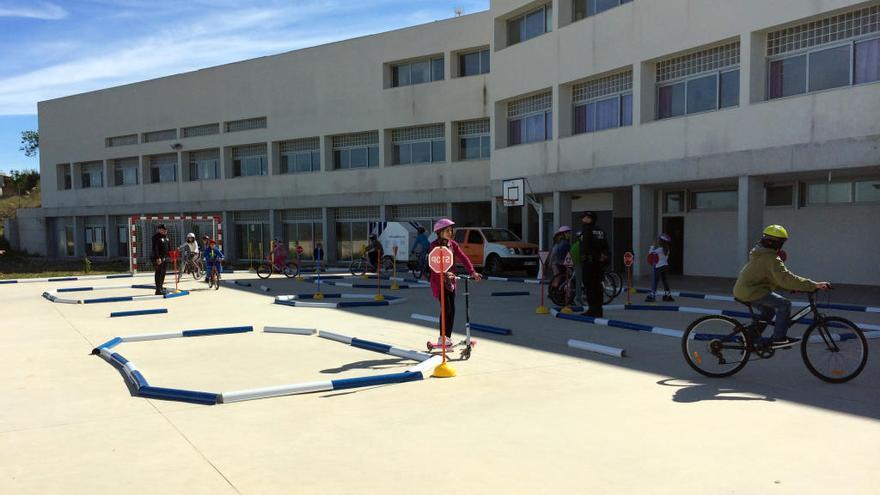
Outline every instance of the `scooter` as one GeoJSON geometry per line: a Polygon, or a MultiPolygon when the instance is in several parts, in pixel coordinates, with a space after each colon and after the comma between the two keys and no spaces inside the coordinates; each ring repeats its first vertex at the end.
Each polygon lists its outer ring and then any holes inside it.
{"type": "Polygon", "coordinates": [[[464,288],[466,312],[466,325],[465,323],[466,334],[465,339],[456,344],[448,345],[441,341],[435,342],[427,341],[427,347],[428,351],[441,350],[445,347],[446,351],[448,352],[457,347],[461,347],[460,354],[462,360],[469,360],[473,347],[477,345],[477,340],[472,340],[471,336],[469,306],[469,286],[468,284],[469,276],[457,276],[464,281],[464,288]]]}

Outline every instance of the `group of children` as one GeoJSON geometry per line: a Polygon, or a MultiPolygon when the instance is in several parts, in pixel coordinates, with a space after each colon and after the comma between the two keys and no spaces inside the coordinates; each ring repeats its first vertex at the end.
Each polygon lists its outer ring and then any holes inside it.
{"type": "MultiPolygon", "coordinates": [[[[223,251],[218,248],[215,240],[204,234],[203,238],[204,246],[201,251],[201,255],[205,266],[205,277],[204,282],[208,282],[215,266],[219,274],[222,272],[222,261],[224,257],[223,251]]],[[[196,241],[196,237],[194,233],[188,233],[186,239],[186,241],[179,249],[185,259],[196,258],[200,257],[200,247],[196,241]]]]}

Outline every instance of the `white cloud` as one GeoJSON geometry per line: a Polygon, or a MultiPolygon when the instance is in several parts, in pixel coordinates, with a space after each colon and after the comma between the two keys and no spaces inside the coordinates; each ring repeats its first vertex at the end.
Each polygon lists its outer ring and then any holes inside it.
{"type": "Polygon", "coordinates": [[[0,17],[10,17],[29,18],[45,20],[58,20],[67,17],[68,13],[60,6],[47,2],[41,2],[35,5],[23,6],[0,6],[0,17]]]}

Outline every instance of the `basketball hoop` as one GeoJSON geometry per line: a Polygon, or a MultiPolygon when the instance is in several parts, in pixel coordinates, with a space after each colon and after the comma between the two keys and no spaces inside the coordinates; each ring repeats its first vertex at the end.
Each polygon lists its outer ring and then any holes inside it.
{"type": "Polygon", "coordinates": [[[504,207],[522,206],[525,204],[526,190],[524,178],[518,178],[516,179],[505,179],[502,183],[502,199],[504,207]]]}

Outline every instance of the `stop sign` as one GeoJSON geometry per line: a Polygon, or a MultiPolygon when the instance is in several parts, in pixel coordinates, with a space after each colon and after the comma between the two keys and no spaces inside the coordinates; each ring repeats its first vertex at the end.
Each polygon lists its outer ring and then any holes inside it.
{"type": "Polygon", "coordinates": [[[436,273],[444,273],[450,270],[453,265],[453,254],[450,249],[442,246],[437,246],[429,252],[428,263],[431,270],[436,273]]]}
{"type": "Polygon", "coordinates": [[[296,249],[297,254],[302,254],[303,252],[303,247],[297,244],[296,249]]]}
{"type": "Polygon", "coordinates": [[[633,262],[633,254],[630,252],[626,252],[623,257],[624,259],[624,263],[626,267],[632,266],[633,262]]]}

